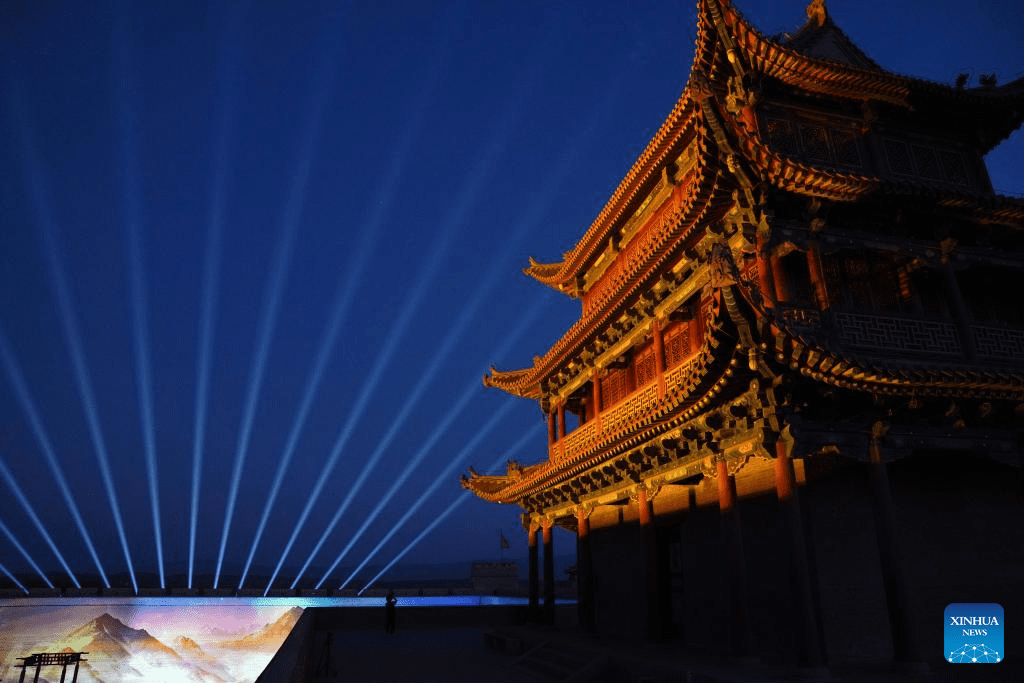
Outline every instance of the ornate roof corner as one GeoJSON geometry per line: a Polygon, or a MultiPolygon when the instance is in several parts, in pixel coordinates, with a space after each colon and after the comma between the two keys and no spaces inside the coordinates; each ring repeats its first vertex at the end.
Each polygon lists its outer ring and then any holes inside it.
{"type": "Polygon", "coordinates": [[[506,487],[511,483],[509,477],[497,475],[480,475],[471,467],[468,468],[469,474],[469,478],[464,474],[460,476],[460,482],[463,488],[472,492],[482,497],[489,498],[506,487]]]}
{"type": "Polygon", "coordinates": [[[492,366],[489,373],[483,376],[483,386],[497,388],[518,397],[539,399],[541,394],[539,384],[534,380],[535,368],[528,368],[510,371],[499,371],[492,366]]]}
{"type": "Polygon", "coordinates": [[[490,502],[511,503],[518,499],[511,488],[539,475],[547,468],[548,464],[544,462],[524,467],[514,460],[509,460],[506,465],[506,475],[482,475],[478,473],[471,467],[467,468],[469,473],[468,477],[464,474],[460,476],[460,482],[463,488],[490,502]]]}
{"type": "Polygon", "coordinates": [[[564,272],[567,266],[566,262],[562,261],[554,263],[540,263],[530,256],[529,261],[530,265],[523,269],[523,273],[539,282],[573,298],[578,298],[577,292],[572,288],[566,288],[564,285],[564,272]]]}

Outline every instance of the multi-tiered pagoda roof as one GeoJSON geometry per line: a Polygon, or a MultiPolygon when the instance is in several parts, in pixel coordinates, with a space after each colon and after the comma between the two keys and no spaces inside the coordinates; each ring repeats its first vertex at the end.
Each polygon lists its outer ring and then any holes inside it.
{"type": "MultiPolygon", "coordinates": [[[[584,416],[586,423],[551,447],[547,461],[524,468],[512,463],[506,475],[464,478],[464,485],[485,500],[542,508],[601,489],[632,462],[651,460],[645,468],[675,480],[709,469],[699,454],[757,447],[758,431],[785,431],[788,422],[769,386],[791,374],[829,389],[868,395],[1024,402],[1024,372],[1003,349],[986,353],[951,338],[949,356],[865,346],[820,319],[832,307],[825,294],[822,252],[869,248],[903,252],[906,270],[948,261],[953,251],[984,233],[992,242],[1018,249],[1024,244],[1024,200],[994,194],[981,157],[1024,122],[1024,78],[1004,85],[946,85],[888,72],[866,56],[830,18],[821,0],[809,4],[806,23],[791,36],[767,37],[750,25],[728,0],[699,0],[696,50],[690,77],[676,105],[576,246],[555,263],[530,262],[525,274],[582,302],[582,316],[532,367],[510,371],[492,370],[483,383],[538,402],[549,413],[566,406],[584,416]],[[698,328],[688,358],[600,415],[587,415],[588,385],[678,319],[698,328]],[[809,273],[820,299],[800,306],[773,280],[775,261],[794,251],[811,253],[816,260],[809,273]],[[888,216],[894,223],[930,215],[947,226],[943,241],[909,227],[897,234],[877,225],[888,216]],[[804,226],[791,235],[786,220],[798,213],[804,226]],[[908,139],[904,131],[925,131],[908,139]],[[857,216],[870,217],[860,229],[857,216]],[[549,495],[563,486],[565,496],[549,495]]],[[[944,322],[933,330],[939,339],[957,326],[944,322]]]]}

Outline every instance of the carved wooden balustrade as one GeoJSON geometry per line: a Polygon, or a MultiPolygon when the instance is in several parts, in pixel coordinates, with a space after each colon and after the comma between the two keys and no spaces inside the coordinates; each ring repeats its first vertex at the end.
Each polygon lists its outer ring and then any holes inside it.
{"type": "MultiPolygon", "coordinates": [[[[598,419],[593,419],[570,433],[549,447],[549,457],[551,461],[570,460],[590,451],[602,442],[610,439],[634,422],[655,411],[659,402],[657,381],[652,381],[634,391],[612,406],[604,409],[600,414],[598,419]]],[[[694,357],[665,373],[666,386],[670,395],[673,388],[680,383],[689,381],[689,371],[698,359],[694,357]]]]}
{"type": "Polygon", "coordinates": [[[845,348],[873,351],[884,355],[897,354],[925,354],[929,356],[965,357],[963,333],[970,334],[979,359],[987,361],[1008,361],[1024,357],[1024,330],[1011,326],[998,326],[973,324],[965,325],[963,332],[955,321],[950,320],[898,314],[881,314],[832,309],[826,311],[797,307],[787,307],[782,310],[782,318],[798,331],[845,348]]]}

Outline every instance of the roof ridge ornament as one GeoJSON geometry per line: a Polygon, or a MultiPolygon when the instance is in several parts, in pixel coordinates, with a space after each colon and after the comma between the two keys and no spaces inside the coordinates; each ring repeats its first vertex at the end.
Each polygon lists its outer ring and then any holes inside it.
{"type": "Polygon", "coordinates": [[[808,5],[806,9],[806,13],[809,23],[813,22],[819,28],[823,26],[828,19],[828,15],[825,3],[825,0],[812,0],[808,5]]]}

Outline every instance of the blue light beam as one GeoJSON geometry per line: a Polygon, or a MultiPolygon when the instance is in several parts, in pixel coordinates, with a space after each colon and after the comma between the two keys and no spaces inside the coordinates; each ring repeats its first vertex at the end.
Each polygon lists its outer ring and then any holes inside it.
{"type": "MultiPolygon", "coordinates": [[[[0,519],[0,530],[23,556],[44,581],[49,588],[54,588],[53,584],[43,571],[31,557],[23,546],[17,539],[7,526],[0,519]]],[[[5,465],[0,460],[0,468],[3,468],[5,479],[9,474],[5,465]]],[[[10,486],[15,483],[8,478],[8,485],[10,486]]]]}
{"type": "MultiPolygon", "coordinates": [[[[354,262],[336,296],[329,324],[321,340],[315,362],[308,379],[304,393],[281,458],[238,585],[240,590],[243,586],[285,476],[323,376],[341,330],[341,326],[355,292],[358,282],[367,263],[375,230],[363,230],[360,244],[353,257],[354,262]]],[[[315,98],[312,108],[313,112],[307,130],[314,129],[317,134],[308,136],[303,162],[304,172],[308,175],[315,142],[322,127],[330,86],[333,82],[338,59],[335,49],[330,49],[324,58],[314,85],[315,98]]],[[[332,48],[338,45],[337,41],[331,41],[332,48]]]]}
{"type": "Polygon", "coordinates": [[[43,235],[44,249],[51,281],[57,302],[65,341],[73,363],[75,379],[87,422],[92,443],[108,500],[133,586],[137,594],[138,589],[110,465],[95,398],[88,370],[68,284],[59,256],[57,237],[57,224],[51,210],[52,203],[45,178],[39,164],[37,154],[30,141],[26,119],[15,105],[15,119],[23,131],[22,142],[33,203],[43,235]]]}
{"type": "MultiPolygon", "coordinates": [[[[310,554],[292,585],[295,586],[344,514],[367,476],[389,446],[413,408],[419,406],[419,399],[449,355],[455,340],[459,338],[461,331],[456,331],[448,335],[444,343],[414,389],[403,403],[402,410],[367,461],[359,475],[310,554]]],[[[546,303],[543,299],[531,306],[526,315],[521,317],[517,326],[504,340],[492,357],[503,358],[538,316],[546,303]]],[[[455,411],[456,415],[437,428],[428,443],[434,443],[443,433],[459,411],[455,411]]],[[[479,378],[475,376],[467,384],[463,397],[471,393],[479,383],[479,378]]],[[[371,520],[372,516],[343,551],[342,556],[346,555],[371,520]]],[[[460,322],[470,320],[471,316],[464,316],[460,322]]],[[[326,580],[326,575],[320,581],[320,585],[326,580]]],[[[459,402],[465,408],[467,402],[459,402]]]]}
{"type": "MultiPolygon", "coordinates": [[[[420,376],[416,384],[403,401],[401,410],[390,423],[389,428],[366,461],[360,473],[350,487],[342,503],[306,560],[292,584],[291,589],[295,587],[358,492],[366,479],[379,462],[414,410],[420,407],[420,400],[433,383],[435,377],[441,369],[484,302],[488,300],[497,284],[507,271],[505,266],[512,254],[518,253],[518,245],[528,232],[524,223],[501,252],[506,255],[499,263],[487,269],[487,277],[475,291],[469,303],[461,307],[461,314],[446,336],[440,348],[434,354],[434,360],[420,376]]],[[[523,318],[518,329],[506,338],[506,342],[494,356],[501,358],[541,310],[536,306],[523,318]]]]}
{"type": "Polygon", "coordinates": [[[363,271],[369,260],[373,231],[364,231],[360,247],[357,251],[356,261],[344,283],[337,294],[330,324],[321,341],[315,363],[309,377],[304,395],[290,432],[251,548],[242,577],[244,581],[280,490],[285,474],[293,456],[304,425],[312,406],[313,400],[322,380],[329,359],[337,341],[341,326],[363,271]]]}
{"type": "Polygon", "coordinates": [[[229,531],[237,498],[240,481],[245,461],[258,399],[268,356],[271,338],[276,325],[285,279],[294,240],[306,201],[308,185],[329,97],[333,90],[331,86],[336,65],[336,57],[332,50],[323,62],[313,86],[313,100],[310,107],[311,114],[306,126],[296,168],[282,215],[280,245],[268,289],[268,302],[264,312],[257,346],[250,371],[249,391],[235,458],[235,466],[230,485],[214,583],[214,589],[218,585],[229,531]]]}
{"type": "MultiPolygon", "coordinates": [[[[460,317],[447,335],[428,372],[421,376],[416,386],[403,402],[403,408],[366,462],[360,474],[350,487],[344,501],[292,583],[293,590],[331,531],[385,451],[425,391],[480,307],[499,280],[502,268],[494,268],[489,271],[487,279],[475,292],[472,301],[463,308],[460,317]]],[[[457,226],[464,224],[469,211],[480,195],[486,179],[496,167],[502,150],[509,141],[512,125],[521,110],[511,105],[525,98],[520,93],[509,99],[509,105],[501,109],[504,115],[495,128],[496,132],[490,139],[490,143],[482,152],[458,195],[451,212],[440,223],[445,226],[441,243],[435,246],[434,254],[445,249],[457,226]]],[[[432,260],[430,267],[420,276],[388,336],[388,346],[392,351],[407,329],[410,321],[435,274],[436,265],[432,260]]],[[[378,377],[373,376],[364,385],[363,395],[367,398],[376,387],[378,377]]],[[[390,355],[390,350],[386,356],[379,354],[375,375],[385,367],[390,355]]],[[[509,254],[514,246],[526,233],[521,229],[504,253],[509,254]]],[[[365,398],[359,406],[360,415],[365,405],[365,398]]],[[[355,421],[350,419],[349,424],[355,426],[355,421]]]]}
{"type": "MultiPolygon", "coordinates": [[[[463,468],[463,461],[490,433],[516,403],[508,399],[491,417],[436,478],[430,486],[422,493],[418,499],[380,540],[339,588],[344,588],[356,575],[405,524],[443,483],[451,484],[454,477],[454,472],[463,468]]],[[[526,431],[510,452],[517,452],[527,442],[540,436],[544,426],[536,423],[533,428],[526,431]]],[[[386,498],[391,498],[398,486],[392,488],[386,498]]]]}
{"type": "MultiPolygon", "coordinates": [[[[475,291],[474,297],[462,308],[463,312],[435,358],[447,356],[452,345],[475,315],[477,310],[507,270],[506,265],[520,250],[519,246],[526,236],[533,233],[559,194],[558,190],[570,173],[586,138],[593,134],[598,124],[609,112],[621,82],[621,73],[601,101],[593,110],[577,136],[560,157],[560,161],[544,184],[544,189],[535,201],[529,203],[526,215],[517,222],[518,227],[500,253],[505,254],[488,271],[485,279],[475,291]]],[[[443,364],[435,361],[403,402],[402,411],[392,420],[388,431],[371,454],[359,475],[353,483],[341,505],[308,557],[291,585],[294,589],[356,495],[364,482],[418,403],[420,397],[430,385],[434,375],[443,364]]]]}
{"type": "MultiPolygon", "coordinates": [[[[461,505],[474,496],[470,491],[464,491],[456,497],[448,507],[443,511],[422,531],[413,539],[359,591],[357,595],[361,595],[414,547],[438,526],[461,505]]],[[[496,460],[487,471],[498,469],[508,457],[518,451],[514,448],[509,451],[508,456],[504,456],[496,460]]],[[[519,443],[525,443],[524,437],[519,443]]]]}
{"type": "MultiPolygon", "coordinates": [[[[27,384],[18,367],[5,335],[0,328],[0,352],[8,378],[16,393],[20,404],[28,418],[35,436],[49,468],[54,481],[57,485],[106,587],[110,586],[92,541],[58,462],[51,442],[29,392],[27,384]]],[[[76,587],[81,587],[77,579],[29,503],[21,493],[9,471],[4,466],[2,473],[22,505],[53,552],[56,556],[76,587]]]]}
{"type": "Polygon", "coordinates": [[[406,300],[406,304],[387,338],[367,379],[364,383],[344,425],[339,433],[320,478],[317,482],[299,518],[265,591],[265,595],[270,589],[286,557],[313,508],[339,459],[352,433],[359,422],[372,394],[378,385],[380,377],[388,366],[391,357],[398,348],[398,343],[409,324],[424,295],[427,284],[433,277],[443,261],[443,253],[453,238],[449,230],[435,246],[432,252],[428,257],[424,269],[412,290],[413,294],[406,300]]]}
{"type": "MultiPolygon", "coordinates": [[[[389,215],[399,182],[406,167],[406,158],[422,126],[427,105],[434,91],[451,46],[450,35],[441,54],[435,59],[414,103],[407,109],[414,114],[404,128],[398,142],[393,149],[388,167],[370,205],[373,209],[366,223],[368,232],[376,233],[389,215]]],[[[388,342],[378,355],[378,359],[354,404],[356,414],[350,413],[350,417],[340,432],[319,479],[291,534],[265,590],[265,595],[269,591],[329,477],[351,432],[362,413],[397,342],[392,334],[388,342]]],[[[427,270],[435,268],[440,264],[432,264],[427,270]]],[[[408,321],[403,321],[401,326],[403,330],[408,321]]],[[[408,304],[403,311],[411,310],[408,304]]]]}
{"type": "Polygon", "coordinates": [[[242,11],[233,7],[219,59],[219,91],[224,93],[217,128],[218,133],[213,165],[213,173],[203,271],[199,352],[197,361],[196,403],[193,442],[193,457],[189,533],[188,588],[192,589],[193,581],[200,487],[201,483],[214,323],[214,311],[220,276],[220,264],[227,199],[228,140],[231,116],[237,94],[238,78],[232,78],[231,74],[237,67],[239,59],[239,33],[242,11]]]}
{"type": "Polygon", "coordinates": [[[0,562],[0,571],[5,575],[13,582],[28,596],[29,592],[27,588],[19,582],[17,578],[0,562]]]}
{"type": "MultiPolygon", "coordinates": [[[[558,189],[568,176],[587,138],[593,135],[599,124],[610,113],[612,103],[616,100],[623,76],[620,72],[606,92],[604,98],[595,106],[587,120],[578,128],[579,132],[572,144],[568,146],[568,153],[562,155],[552,174],[544,184],[545,190],[530,204],[526,217],[522,219],[520,232],[531,232],[540,222],[554,200],[559,196],[558,189]]],[[[359,592],[362,593],[436,527],[460,505],[473,495],[468,492],[464,492],[402,551],[375,577],[359,592]]],[[[504,458],[498,458],[490,469],[498,469],[504,461],[504,458]]]]}
{"type": "MultiPolygon", "coordinates": [[[[547,180],[543,185],[544,189],[534,201],[529,203],[526,215],[518,222],[519,226],[515,233],[515,237],[505,251],[506,255],[514,251],[513,247],[525,236],[535,230],[554,201],[559,195],[558,189],[564,182],[575,165],[579,152],[587,138],[593,135],[599,124],[608,114],[620,88],[623,74],[621,72],[606,91],[605,96],[593,109],[583,125],[579,127],[579,134],[566,149],[566,153],[560,155],[560,160],[547,180]]],[[[489,288],[502,269],[494,267],[480,289],[489,288]]],[[[326,532],[321,538],[300,574],[301,575],[312,561],[312,557],[326,541],[326,532]]],[[[340,518],[341,514],[337,514],[328,527],[328,531],[332,530],[340,518]]],[[[351,490],[339,512],[343,512],[353,495],[351,490]]],[[[366,469],[360,476],[359,482],[365,477],[366,469]]],[[[321,580],[321,584],[327,578],[326,574],[321,580]]]]}
{"type": "Polygon", "coordinates": [[[142,250],[142,235],[139,179],[136,123],[137,113],[130,107],[129,98],[132,83],[128,68],[132,61],[128,48],[125,28],[119,25],[118,56],[115,72],[120,133],[122,206],[128,241],[131,299],[134,327],[134,346],[136,365],[136,386],[139,403],[141,424],[159,578],[161,590],[166,588],[160,515],[158,474],[153,415],[153,393],[150,369],[146,291],[142,250]]]}

